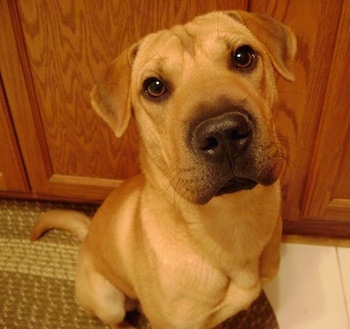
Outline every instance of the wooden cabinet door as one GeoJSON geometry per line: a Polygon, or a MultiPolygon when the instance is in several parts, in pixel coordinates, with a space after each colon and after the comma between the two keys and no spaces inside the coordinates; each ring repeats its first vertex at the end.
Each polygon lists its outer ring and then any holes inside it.
{"type": "Polygon", "coordinates": [[[343,220],[348,221],[350,226],[350,69],[348,57],[350,50],[350,1],[344,1],[337,34],[335,47],[333,49],[334,54],[332,63],[330,63],[330,72],[317,135],[313,161],[309,171],[309,183],[307,187],[307,196],[304,214],[309,218],[343,220]]]}
{"type": "Polygon", "coordinates": [[[285,204],[284,210],[285,232],[350,236],[350,125],[350,99],[349,95],[350,81],[350,71],[348,63],[350,18],[349,1],[293,0],[285,1],[269,1],[251,0],[250,10],[269,14],[290,26],[297,35],[298,43],[298,51],[295,69],[296,81],[291,84],[279,80],[280,106],[276,111],[279,134],[288,154],[288,159],[282,181],[285,204]]]}
{"type": "Polygon", "coordinates": [[[0,193],[7,192],[24,193],[29,192],[29,188],[21,157],[12,124],[11,117],[8,110],[7,102],[4,91],[1,76],[0,77],[0,193]]]}
{"type": "Polygon", "coordinates": [[[196,1],[123,0],[81,1],[67,0],[57,1],[35,0],[7,0],[0,3],[2,27],[0,34],[7,50],[1,59],[10,66],[5,73],[5,84],[9,84],[9,100],[30,180],[34,193],[72,199],[101,200],[121,180],[138,172],[138,163],[137,150],[138,137],[135,125],[131,124],[127,133],[123,138],[117,139],[106,125],[99,119],[90,106],[89,93],[94,83],[114,57],[146,34],[190,19],[199,14],[218,9],[248,9],[248,2],[244,0],[196,1]]]}

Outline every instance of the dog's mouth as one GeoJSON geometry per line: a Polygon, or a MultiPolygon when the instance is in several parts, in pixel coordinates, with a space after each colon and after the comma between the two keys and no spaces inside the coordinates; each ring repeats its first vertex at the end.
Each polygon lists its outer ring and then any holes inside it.
{"type": "Polygon", "coordinates": [[[254,188],[258,183],[255,181],[251,179],[240,177],[234,177],[227,182],[219,189],[215,195],[217,196],[236,192],[243,190],[249,190],[254,188]]]}

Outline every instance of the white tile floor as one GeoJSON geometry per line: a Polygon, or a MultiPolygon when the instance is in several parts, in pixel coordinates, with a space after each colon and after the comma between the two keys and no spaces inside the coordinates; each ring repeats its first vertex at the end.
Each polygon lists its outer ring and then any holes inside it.
{"type": "Polygon", "coordinates": [[[350,329],[350,248],[345,248],[285,243],[282,246],[282,257],[281,268],[278,277],[267,286],[265,290],[277,317],[280,329],[350,329]]]}

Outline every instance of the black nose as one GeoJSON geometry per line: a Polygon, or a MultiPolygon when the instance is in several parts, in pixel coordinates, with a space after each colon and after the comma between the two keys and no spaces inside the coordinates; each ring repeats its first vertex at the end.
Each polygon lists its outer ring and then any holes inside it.
{"type": "Polygon", "coordinates": [[[199,123],[194,130],[193,141],[193,146],[198,153],[208,156],[215,160],[221,161],[225,156],[229,155],[232,159],[242,154],[250,143],[252,134],[252,123],[247,114],[236,111],[223,114],[222,115],[207,119],[199,123]]]}

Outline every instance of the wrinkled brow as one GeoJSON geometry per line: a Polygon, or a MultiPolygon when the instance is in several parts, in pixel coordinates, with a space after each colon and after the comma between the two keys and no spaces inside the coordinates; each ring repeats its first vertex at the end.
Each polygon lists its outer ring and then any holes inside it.
{"type": "Polygon", "coordinates": [[[186,28],[186,26],[176,26],[170,31],[174,34],[173,35],[177,37],[184,51],[190,54],[191,58],[195,56],[195,47],[196,39],[195,35],[192,35],[186,28]]]}

